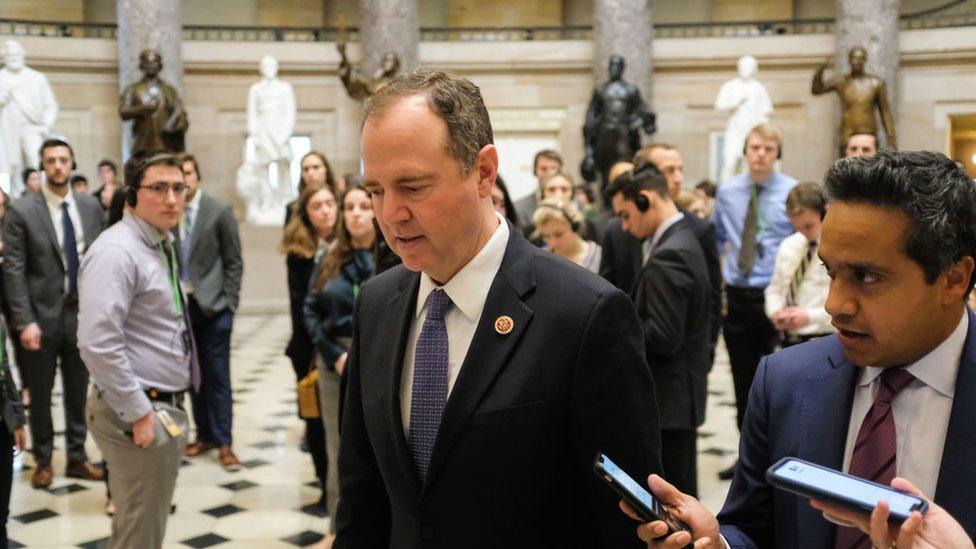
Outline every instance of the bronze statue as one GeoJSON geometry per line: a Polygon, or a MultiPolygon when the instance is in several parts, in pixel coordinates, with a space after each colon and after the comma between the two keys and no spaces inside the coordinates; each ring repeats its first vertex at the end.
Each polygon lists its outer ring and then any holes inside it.
{"type": "Polygon", "coordinates": [[[833,66],[833,59],[829,58],[817,71],[813,78],[811,90],[815,96],[836,90],[840,98],[842,107],[842,121],[840,139],[841,150],[843,150],[850,136],[863,133],[877,136],[878,129],[875,114],[875,107],[877,107],[887,138],[888,147],[896,148],[896,138],[895,127],[888,102],[885,83],[883,79],[865,72],[867,53],[863,47],[858,46],[850,49],[849,58],[851,73],[841,80],[835,79],[825,82],[824,71],[833,66]]]}
{"type": "Polygon", "coordinates": [[[185,151],[185,133],[188,128],[188,119],[177,90],[157,77],[162,68],[162,56],[157,50],[147,49],[140,53],[140,69],[143,73],[143,78],[127,87],[121,95],[119,113],[123,121],[133,119],[132,129],[133,141],[130,154],[149,153],[158,151],[179,152],[185,151]]]}
{"type": "Polygon", "coordinates": [[[595,88],[587,113],[583,131],[585,144],[585,157],[581,165],[581,173],[588,182],[594,181],[599,171],[601,190],[608,185],[607,175],[612,165],[621,160],[630,160],[641,146],[640,129],[650,136],[656,131],[656,115],[648,109],[637,86],[622,80],[625,61],[620,55],[612,55],[609,61],[609,80],[595,88]]]}
{"type": "Polygon", "coordinates": [[[374,94],[395,77],[400,65],[399,57],[394,52],[388,52],[383,56],[380,67],[376,70],[371,78],[365,78],[358,74],[354,67],[350,64],[346,54],[346,45],[345,41],[339,41],[336,45],[341,58],[339,68],[339,75],[350,97],[357,100],[362,100],[374,94]]]}

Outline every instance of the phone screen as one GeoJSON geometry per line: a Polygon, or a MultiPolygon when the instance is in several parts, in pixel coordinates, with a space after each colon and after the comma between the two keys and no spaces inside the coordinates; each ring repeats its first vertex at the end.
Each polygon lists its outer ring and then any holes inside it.
{"type": "Polygon", "coordinates": [[[905,494],[853,478],[829,469],[819,467],[805,463],[791,460],[783,464],[776,472],[777,476],[794,481],[806,487],[839,495],[856,501],[869,508],[874,507],[881,498],[888,502],[892,513],[908,517],[920,505],[917,497],[905,494]]]}
{"type": "Polygon", "coordinates": [[[657,516],[661,516],[661,511],[652,495],[631,477],[617,466],[614,462],[604,456],[601,460],[604,470],[614,478],[616,482],[625,487],[628,491],[657,516]]]}

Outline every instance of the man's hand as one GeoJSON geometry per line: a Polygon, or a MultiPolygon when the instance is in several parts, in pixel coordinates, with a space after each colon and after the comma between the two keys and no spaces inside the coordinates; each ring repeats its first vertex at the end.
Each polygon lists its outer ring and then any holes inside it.
{"type": "Polygon", "coordinates": [[[136,445],[146,449],[154,442],[154,411],[150,410],[147,414],[137,420],[133,424],[133,440],[136,445]]]}
{"type": "MultiPolygon", "coordinates": [[[[952,547],[962,549],[974,547],[973,543],[959,523],[941,507],[930,501],[928,509],[924,516],[916,510],[900,527],[887,523],[890,512],[888,501],[880,500],[870,517],[816,500],[811,500],[811,506],[834,518],[854,525],[870,536],[874,547],[897,547],[901,549],[932,549],[952,547]]],[[[902,478],[895,478],[891,483],[892,487],[904,491],[928,500],[914,485],[902,478]]]]}
{"type": "Polygon", "coordinates": [[[26,430],[24,426],[20,426],[13,430],[14,443],[17,448],[22,451],[26,449],[26,430]]]}
{"type": "Polygon", "coordinates": [[[22,329],[20,333],[20,341],[25,350],[32,351],[40,350],[42,333],[37,323],[31,323],[22,329]]]}
{"type": "MultiPolygon", "coordinates": [[[[662,502],[668,506],[672,516],[682,521],[692,529],[692,533],[681,531],[659,540],[667,531],[667,525],[662,521],[655,521],[639,526],[637,532],[640,539],[647,543],[648,548],[659,549],[681,549],[694,542],[694,549],[724,549],[725,546],[720,537],[718,520],[696,499],[679,491],[673,486],[657,475],[649,475],[648,485],[652,493],[662,502]]],[[[643,521],[626,502],[620,501],[620,507],[627,515],[638,521],[643,521]]]]}

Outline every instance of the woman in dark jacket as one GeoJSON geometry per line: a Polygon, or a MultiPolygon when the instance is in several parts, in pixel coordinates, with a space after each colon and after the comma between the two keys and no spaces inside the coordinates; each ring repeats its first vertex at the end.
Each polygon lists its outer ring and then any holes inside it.
{"type": "Polygon", "coordinates": [[[6,350],[6,332],[0,322],[0,547],[6,548],[8,544],[6,524],[9,513],[9,507],[13,474],[14,445],[22,452],[26,444],[25,416],[18,389],[13,380],[6,350]]]}
{"type": "MultiPolygon", "coordinates": [[[[286,256],[287,275],[292,329],[292,336],[284,353],[291,359],[297,380],[303,379],[308,373],[314,360],[315,350],[304,324],[302,310],[316,260],[326,254],[334,238],[337,213],[336,199],[332,187],[321,185],[306,185],[295,204],[296,212],[286,225],[280,249],[286,256]]],[[[328,467],[325,450],[325,435],[322,423],[318,418],[306,419],[306,439],[322,492],[318,507],[324,512],[325,507],[326,483],[328,467]]]]}

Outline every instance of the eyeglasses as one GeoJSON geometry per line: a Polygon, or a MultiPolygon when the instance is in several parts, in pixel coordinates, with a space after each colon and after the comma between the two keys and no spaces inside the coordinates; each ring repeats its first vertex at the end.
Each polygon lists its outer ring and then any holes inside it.
{"type": "Polygon", "coordinates": [[[177,198],[185,195],[187,191],[187,187],[185,184],[179,183],[171,185],[164,183],[155,183],[148,185],[141,185],[137,188],[144,188],[149,190],[158,197],[165,198],[171,190],[177,198]]]}

